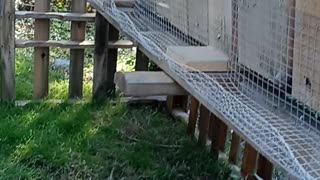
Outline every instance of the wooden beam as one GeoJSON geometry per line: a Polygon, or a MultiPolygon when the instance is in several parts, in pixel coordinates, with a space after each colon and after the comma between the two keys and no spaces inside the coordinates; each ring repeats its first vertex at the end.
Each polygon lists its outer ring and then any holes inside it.
{"type": "Polygon", "coordinates": [[[23,19],[27,18],[38,19],[48,19],[46,20],[53,19],[57,19],[63,21],[79,21],[94,22],[95,18],[95,13],[71,13],[53,12],[43,12],[25,11],[15,11],[16,19],[23,19]]]}
{"type": "Polygon", "coordinates": [[[260,153],[258,160],[257,175],[261,178],[265,180],[272,180],[273,170],[273,164],[266,158],[262,155],[260,153]]]}
{"type": "MultiPolygon", "coordinates": [[[[16,40],[15,43],[15,47],[18,48],[37,47],[55,47],[73,49],[79,49],[94,48],[94,41],[76,41],[56,40],[41,41],[31,40],[16,40]]],[[[125,48],[130,48],[134,47],[134,45],[131,41],[127,40],[119,40],[117,41],[110,41],[109,40],[108,45],[110,49],[125,48]]]]}
{"type": "MultiPolygon", "coordinates": [[[[84,49],[71,49],[70,52],[70,65],[69,92],[69,98],[74,99],[78,98],[82,98],[83,92],[83,79],[84,57],[84,49]]],[[[71,40],[74,41],[83,41],[85,40],[86,28],[86,22],[72,21],[71,24],[71,40]]],[[[85,13],[86,11],[86,0],[76,0],[78,1],[73,0],[72,3],[72,9],[71,7],[72,12],[77,13],[85,13]]]]}
{"type": "MultiPolygon", "coordinates": [[[[34,93],[33,95],[35,99],[39,99],[44,98],[48,95],[49,83],[48,84],[49,72],[49,48],[47,47],[36,48],[35,47],[34,64],[34,93]]],[[[47,41],[49,39],[50,27],[50,21],[45,19],[36,19],[35,22],[35,40],[47,41]]],[[[50,0],[36,0],[35,3],[35,11],[41,12],[45,12],[49,11],[50,5],[50,0]]]]}
{"type": "Polygon", "coordinates": [[[195,135],[196,123],[198,118],[199,102],[196,98],[192,97],[191,99],[190,112],[188,124],[188,128],[187,131],[188,135],[190,135],[193,139],[194,133],[195,135]]]}
{"type": "Polygon", "coordinates": [[[149,61],[148,57],[141,52],[139,48],[137,50],[136,59],[135,70],[138,71],[148,71],[149,67],[149,61]]]}
{"type": "Polygon", "coordinates": [[[200,106],[200,110],[199,127],[199,135],[198,144],[202,146],[205,146],[207,142],[208,133],[209,127],[210,115],[210,111],[203,105],[200,106]]]}
{"type": "Polygon", "coordinates": [[[9,101],[13,101],[15,98],[15,58],[14,39],[15,25],[14,23],[15,1],[9,0],[2,0],[0,3],[0,60],[0,91],[1,93],[0,100],[9,101]]]}
{"type": "Polygon", "coordinates": [[[130,8],[134,7],[134,4],[135,0],[115,0],[115,2],[116,6],[120,7],[124,8],[122,7],[130,8]]]}
{"type": "Polygon", "coordinates": [[[236,165],[238,162],[238,158],[239,152],[240,142],[241,140],[239,136],[234,132],[232,134],[231,145],[229,155],[229,162],[236,165]]]}
{"type": "Polygon", "coordinates": [[[157,96],[180,95],[187,95],[186,91],[183,89],[174,81],[167,75],[163,72],[156,72],[139,71],[135,72],[119,72],[115,73],[114,81],[119,88],[122,93],[126,96],[140,97],[153,96],[157,96]]]}
{"type": "Polygon", "coordinates": [[[117,55],[117,49],[109,49],[108,44],[109,40],[114,41],[118,40],[119,36],[119,31],[112,26],[101,14],[97,13],[96,20],[95,50],[94,65],[93,93],[93,98],[96,102],[104,99],[109,96],[114,94],[115,88],[114,79],[114,75],[116,71],[117,55]]]}
{"type": "Polygon", "coordinates": [[[252,178],[255,171],[257,160],[257,152],[250,144],[246,143],[245,147],[242,161],[241,172],[243,176],[243,177],[248,178],[252,178]]]}

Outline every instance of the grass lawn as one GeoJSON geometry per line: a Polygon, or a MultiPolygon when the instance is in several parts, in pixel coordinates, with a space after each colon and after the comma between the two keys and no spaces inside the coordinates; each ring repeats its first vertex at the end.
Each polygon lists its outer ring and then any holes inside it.
{"type": "Polygon", "coordinates": [[[0,179],[203,179],[207,178],[214,179],[226,179],[230,173],[228,165],[222,162],[217,162],[210,158],[210,153],[203,148],[200,148],[186,136],[184,125],[171,119],[161,108],[148,106],[129,106],[119,103],[107,103],[101,106],[95,106],[88,104],[43,104],[31,104],[24,107],[15,107],[8,105],[0,105],[0,179]]]}

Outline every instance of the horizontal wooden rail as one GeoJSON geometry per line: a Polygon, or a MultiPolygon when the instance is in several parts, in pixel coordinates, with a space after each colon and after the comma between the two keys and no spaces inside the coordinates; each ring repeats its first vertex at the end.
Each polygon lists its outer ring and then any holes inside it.
{"type": "MultiPolygon", "coordinates": [[[[16,40],[15,45],[16,48],[38,47],[56,47],[73,49],[77,49],[94,48],[94,41],[84,41],[80,42],[76,41],[62,41],[50,40],[46,41],[26,40],[16,40]]],[[[113,49],[120,48],[130,48],[134,47],[134,45],[131,41],[127,40],[119,40],[117,41],[110,41],[109,44],[109,48],[113,49]]]]}
{"type": "Polygon", "coordinates": [[[71,13],[53,12],[42,12],[24,11],[16,11],[15,13],[16,19],[32,18],[35,19],[56,19],[64,21],[81,21],[94,22],[95,18],[95,13],[71,13]]]}

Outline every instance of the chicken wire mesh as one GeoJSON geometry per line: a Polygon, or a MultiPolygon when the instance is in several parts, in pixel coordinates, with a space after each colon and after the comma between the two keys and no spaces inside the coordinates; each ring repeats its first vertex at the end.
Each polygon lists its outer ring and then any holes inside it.
{"type": "Polygon", "coordinates": [[[201,97],[206,100],[210,107],[223,115],[227,124],[234,128],[262,154],[295,177],[302,179],[320,179],[320,137],[319,132],[320,128],[318,112],[319,108],[320,85],[319,72],[319,37],[320,5],[314,0],[171,0],[136,0],[133,8],[118,9],[113,0],[90,0],[102,15],[109,17],[118,24],[123,32],[133,38],[158,59],[154,60],[168,65],[170,71],[180,78],[201,97]],[[229,69],[227,73],[206,73],[179,63],[166,54],[168,46],[212,46],[221,50],[229,57],[229,69]]]}

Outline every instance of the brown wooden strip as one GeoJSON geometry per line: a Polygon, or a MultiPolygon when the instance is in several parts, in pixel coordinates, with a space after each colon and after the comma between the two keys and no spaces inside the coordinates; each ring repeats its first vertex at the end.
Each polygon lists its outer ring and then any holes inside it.
{"type": "Polygon", "coordinates": [[[187,112],[187,108],[188,96],[168,96],[167,99],[167,109],[170,114],[174,108],[181,108],[186,112],[187,112]]]}
{"type": "Polygon", "coordinates": [[[273,164],[269,161],[264,156],[260,154],[258,160],[257,175],[265,180],[272,180],[273,170],[273,164]]]}
{"type": "Polygon", "coordinates": [[[245,147],[242,161],[241,172],[243,176],[243,177],[247,178],[251,178],[253,175],[256,167],[257,159],[257,152],[250,144],[246,143],[245,147]]]}
{"type": "Polygon", "coordinates": [[[139,50],[141,49],[137,49],[136,59],[135,70],[138,71],[148,71],[149,67],[149,60],[147,56],[145,55],[144,54],[144,53],[139,50]]]}
{"type": "Polygon", "coordinates": [[[35,19],[58,19],[62,21],[81,21],[94,22],[95,18],[95,13],[72,13],[54,12],[43,12],[25,11],[15,11],[16,19],[32,18],[35,19]]]}
{"type": "Polygon", "coordinates": [[[237,164],[238,162],[238,158],[240,143],[241,140],[239,136],[234,132],[232,133],[231,146],[229,156],[229,162],[233,164],[237,164]]]}
{"type": "Polygon", "coordinates": [[[219,132],[219,142],[218,147],[219,151],[224,152],[225,152],[226,146],[227,137],[228,133],[228,127],[223,121],[219,119],[220,123],[219,132]]]}
{"type": "Polygon", "coordinates": [[[195,132],[196,127],[196,123],[198,118],[199,102],[196,98],[192,97],[191,100],[190,112],[189,117],[188,125],[187,134],[193,137],[195,132]]]}
{"type": "Polygon", "coordinates": [[[202,146],[206,145],[208,136],[209,125],[210,117],[210,111],[203,105],[201,105],[200,108],[199,126],[199,135],[198,144],[202,146]]]}
{"type": "Polygon", "coordinates": [[[0,3],[0,90],[1,94],[0,99],[7,101],[13,101],[15,98],[15,54],[14,43],[15,35],[14,37],[15,28],[14,19],[15,5],[15,1],[9,0],[2,0],[0,3]]]}
{"type": "MultiPolygon", "coordinates": [[[[40,99],[46,97],[48,94],[49,85],[48,81],[49,75],[49,49],[48,47],[44,47],[42,48],[35,48],[34,63],[34,98],[36,99],[40,99]]],[[[45,41],[49,39],[50,25],[50,21],[45,19],[36,19],[35,22],[35,40],[40,40],[45,41]]],[[[35,11],[41,12],[45,12],[49,11],[50,5],[50,0],[36,0],[35,3],[35,11]]]]}

